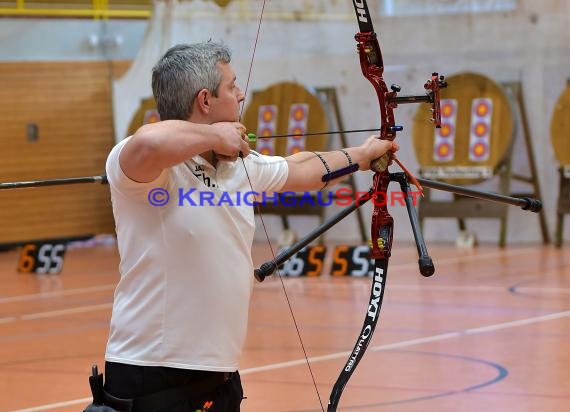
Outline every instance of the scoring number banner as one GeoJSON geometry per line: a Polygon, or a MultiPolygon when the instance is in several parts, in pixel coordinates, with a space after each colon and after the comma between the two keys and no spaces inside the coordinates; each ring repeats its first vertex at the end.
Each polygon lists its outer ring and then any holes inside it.
{"type": "Polygon", "coordinates": [[[61,272],[63,266],[65,251],[66,253],[66,244],[60,243],[31,243],[23,245],[20,255],[17,269],[19,273],[57,274],[61,272]]]}
{"type": "MultiPolygon", "coordinates": [[[[330,275],[334,277],[369,277],[373,276],[374,268],[374,261],[369,256],[370,248],[365,245],[355,246],[339,245],[334,247],[332,254],[332,262],[330,271],[330,275]]],[[[280,276],[297,277],[314,277],[323,275],[327,250],[325,246],[318,245],[304,248],[279,267],[280,276]]]]}

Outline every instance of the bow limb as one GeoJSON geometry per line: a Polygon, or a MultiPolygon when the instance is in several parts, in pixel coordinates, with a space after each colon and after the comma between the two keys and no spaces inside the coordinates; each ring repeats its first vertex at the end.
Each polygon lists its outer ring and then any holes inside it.
{"type": "MultiPolygon", "coordinates": [[[[333,388],[329,399],[328,412],[336,411],[343,390],[366,350],[371,340],[377,324],[385,290],[388,264],[391,253],[393,232],[393,219],[388,210],[385,198],[389,184],[393,177],[387,169],[392,159],[389,152],[380,158],[373,161],[370,168],[375,172],[373,183],[373,209],[371,227],[371,246],[370,255],[374,262],[375,270],[372,279],[372,285],[369,302],[362,329],[351,354],[339,376],[333,388]]],[[[374,30],[366,0],[352,0],[360,31],[355,35],[361,68],[363,75],[373,86],[376,92],[379,104],[380,132],[379,139],[393,141],[402,127],[395,124],[394,110],[399,104],[425,102],[432,103],[433,119],[436,127],[440,127],[441,119],[439,97],[439,89],[447,86],[443,77],[434,72],[424,86],[427,94],[420,96],[398,96],[401,87],[395,85],[387,86],[383,78],[384,70],[383,58],[377,36],[374,30]]],[[[426,265],[426,276],[432,275],[433,265],[426,265]]]]}
{"type": "Polygon", "coordinates": [[[372,285],[367,309],[362,328],[350,355],[345,365],[341,371],[330,394],[327,412],[332,412],[336,411],[344,388],[361,360],[371,340],[378,321],[385,289],[388,265],[391,249],[393,233],[393,220],[387,209],[385,199],[380,199],[386,192],[381,189],[386,188],[390,180],[390,176],[387,172],[376,173],[374,179],[372,200],[374,204],[372,220],[372,239],[371,255],[374,259],[374,271],[372,279],[372,285]]]}
{"type": "MultiPolygon", "coordinates": [[[[344,388],[361,360],[371,340],[378,321],[384,294],[389,259],[391,251],[393,232],[393,219],[388,210],[385,199],[380,199],[387,192],[390,179],[390,174],[387,167],[390,159],[388,154],[372,162],[371,169],[375,172],[373,182],[373,210],[371,226],[371,256],[374,260],[374,271],[369,301],[362,328],[348,360],[340,373],[329,397],[328,412],[336,411],[344,388]]],[[[396,106],[394,102],[397,92],[394,86],[390,92],[383,78],[384,67],[381,49],[374,31],[367,4],[365,0],[353,0],[353,2],[360,31],[355,35],[361,68],[364,77],[373,85],[378,98],[380,119],[380,139],[387,140],[394,140],[399,127],[395,126],[393,110],[396,106]]]]}

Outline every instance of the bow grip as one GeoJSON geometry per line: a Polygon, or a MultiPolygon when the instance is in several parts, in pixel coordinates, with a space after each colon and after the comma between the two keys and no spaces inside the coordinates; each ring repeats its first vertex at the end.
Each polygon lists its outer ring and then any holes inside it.
{"type": "Polygon", "coordinates": [[[370,165],[370,169],[375,172],[378,173],[384,172],[387,168],[391,159],[389,152],[387,152],[382,156],[372,161],[370,165]]]}
{"type": "MultiPolygon", "coordinates": [[[[388,152],[376,159],[371,162],[370,167],[371,170],[378,173],[385,171],[390,163],[391,159],[391,152],[388,152]]],[[[404,127],[395,125],[393,126],[389,126],[388,130],[389,129],[391,133],[395,134],[395,132],[402,131],[404,127]]],[[[388,139],[391,140],[393,139],[388,139]]]]}

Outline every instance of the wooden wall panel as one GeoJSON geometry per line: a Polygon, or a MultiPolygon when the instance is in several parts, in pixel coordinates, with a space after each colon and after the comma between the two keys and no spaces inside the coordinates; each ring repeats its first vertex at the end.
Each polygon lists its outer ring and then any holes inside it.
{"type": "MultiPolygon", "coordinates": [[[[56,0],[58,1],[50,0],[23,0],[24,7],[32,9],[35,8],[42,8],[81,9],[92,8],[94,7],[93,0],[56,0]]],[[[152,0],[107,0],[107,5],[109,9],[124,8],[136,9],[145,8],[152,8],[152,0]]],[[[1,3],[5,3],[11,7],[17,7],[17,0],[5,0],[1,3]]]]}
{"type": "MultiPolygon", "coordinates": [[[[113,73],[124,72],[129,62],[17,62],[0,64],[0,182],[47,179],[98,175],[103,173],[107,154],[114,143],[112,111],[111,77],[113,73]],[[31,122],[38,126],[38,141],[29,141],[26,129],[31,122]]],[[[107,185],[87,184],[38,188],[0,190],[0,244],[52,238],[72,237],[115,232],[107,185]]]]}

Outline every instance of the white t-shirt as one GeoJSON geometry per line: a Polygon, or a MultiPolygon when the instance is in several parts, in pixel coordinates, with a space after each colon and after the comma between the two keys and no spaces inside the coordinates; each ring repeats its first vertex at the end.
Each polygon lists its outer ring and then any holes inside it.
{"type": "MultiPolygon", "coordinates": [[[[250,184],[240,158],[235,162],[219,162],[216,169],[200,156],[163,171],[155,181],[148,183],[135,183],[123,173],[119,164],[119,155],[127,138],[113,148],[107,160],[106,170],[110,188],[120,256],[120,280],[116,288],[108,343],[105,357],[107,361],[139,365],[228,372],[237,370],[246,334],[249,304],[254,279],[251,251],[255,227],[253,201],[250,184]],[[161,207],[150,203],[163,202],[168,196],[170,201],[161,207]]],[[[244,161],[255,192],[273,192],[281,189],[287,178],[288,170],[286,161],[281,157],[268,157],[252,152],[244,161]]]]}

